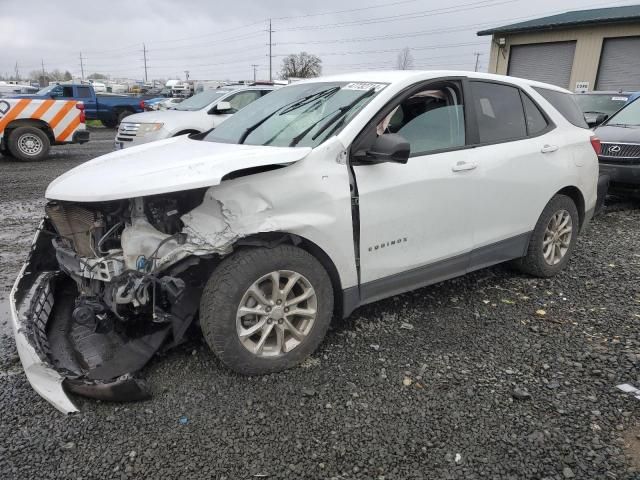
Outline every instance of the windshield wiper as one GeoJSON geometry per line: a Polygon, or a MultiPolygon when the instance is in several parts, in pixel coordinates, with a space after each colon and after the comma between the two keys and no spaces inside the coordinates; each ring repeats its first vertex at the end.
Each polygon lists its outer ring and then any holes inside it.
{"type": "MultiPolygon", "coordinates": [[[[337,120],[342,117],[361,101],[376,92],[374,88],[373,88],[364,93],[348,104],[327,115],[309,127],[293,138],[288,147],[294,147],[315,127],[326,118],[331,117],[323,126],[319,128],[315,135],[312,137],[312,141],[316,139],[333,124],[337,120]]],[[[340,123],[336,124],[340,126],[340,123]]]]}
{"type": "Polygon", "coordinates": [[[607,123],[606,126],[613,126],[617,127],[630,128],[635,125],[628,124],[612,123],[607,123]]]}
{"type": "Polygon", "coordinates": [[[365,99],[371,96],[376,92],[376,88],[372,88],[361,95],[349,104],[345,106],[340,108],[335,116],[329,120],[312,136],[312,140],[315,140],[323,133],[335,122],[335,126],[329,133],[328,137],[335,132],[339,126],[343,123],[347,113],[352,109],[360,102],[365,99]]]}
{"type": "Polygon", "coordinates": [[[342,87],[331,87],[331,88],[320,91],[302,98],[291,103],[283,106],[268,115],[246,129],[238,141],[238,144],[243,144],[247,137],[260,126],[275,115],[279,113],[282,114],[288,113],[294,109],[306,104],[310,101],[323,96],[332,94],[338,91],[342,87]]]}

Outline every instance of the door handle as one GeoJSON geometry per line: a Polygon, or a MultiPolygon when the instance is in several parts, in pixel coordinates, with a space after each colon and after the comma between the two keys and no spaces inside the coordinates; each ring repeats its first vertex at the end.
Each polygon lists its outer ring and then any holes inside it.
{"type": "Polygon", "coordinates": [[[556,145],[551,145],[547,144],[543,146],[541,150],[541,153],[551,153],[556,151],[560,148],[556,145]]]}
{"type": "Polygon", "coordinates": [[[472,162],[459,161],[454,165],[452,167],[452,171],[455,172],[472,170],[476,168],[477,168],[477,164],[472,162]]]}

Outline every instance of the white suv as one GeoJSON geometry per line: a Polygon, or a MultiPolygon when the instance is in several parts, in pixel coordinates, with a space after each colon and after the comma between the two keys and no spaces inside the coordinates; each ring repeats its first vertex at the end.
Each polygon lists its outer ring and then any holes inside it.
{"type": "Polygon", "coordinates": [[[238,87],[230,86],[217,89],[207,90],[171,106],[168,110],[144,112],[128,116],[120,123],[115,140],[115,149],[121,149],[175,136],[205,132],[216,127],[239,110],[273,90],[272,86],[263,86],[238,87]]]}
{"type": "Polygon", "coordinates": [[[512,259],[523,271],[543,278],[558,273],[569,261],[578,236],[593,215],[598,181],[597,140],[585,124],[570,92],[554,86],[509,77],[450,71],[391,71],[320,78],[287,86],[252,103],[205,136],[167,139],[145,147],[111,153],[69,171],[48,186],[46,214],[31,253],[10,297],[18,350],[28,377],[37,391],[64,412],[76,409],[61,388],[95,398],[132,400],[147,394],[131,374],[141,368],[159,347],[179,343],[187,327],[197,319],[207,342],[224,364],[238,372],[251,375],[274,372],[297,365],[319,346],[332,318],[346,317],[358,306],[512,259]]]}

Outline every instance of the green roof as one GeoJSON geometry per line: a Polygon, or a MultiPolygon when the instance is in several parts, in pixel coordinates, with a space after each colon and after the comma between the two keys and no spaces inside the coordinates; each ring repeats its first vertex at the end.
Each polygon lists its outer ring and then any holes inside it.
{"type": "Polygon", "coordinates": [[[485,30],[477,32],[477,36],[490,35],[497,33],[507,33],[526,32],[542,30],[549,30],[558,28],[589,25],[594,24],[621,23],[629,23],[640,21],[640,5],[634,5],[630,6],[616,7],[585,10],[573,11],[532,20],[517,23],[485,30]]]}

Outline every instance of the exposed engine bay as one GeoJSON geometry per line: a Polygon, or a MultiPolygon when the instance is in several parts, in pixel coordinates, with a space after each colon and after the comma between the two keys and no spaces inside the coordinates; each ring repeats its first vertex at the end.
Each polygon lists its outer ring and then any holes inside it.
{"type": "Polygon", "coordinates": [[[207,278],[220,256],[211,249],[188,242],[181,216],[202,203],[206,188],[190,191],[126,200],[87,204],[53,201],[47,204],[43,233],[47,234],[59,271],[49,281],[55,302],[46,327],[40,334],[39,344],[57,370],[65,373],[67,389],[83,395],[106,400],[137,400],[149,396],[143,384],[132,376],[163,346],[170,347],[179,344],[196,316],[201,293],[207,278]]]}

